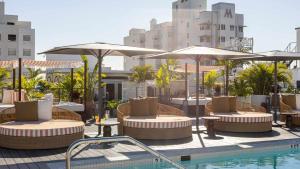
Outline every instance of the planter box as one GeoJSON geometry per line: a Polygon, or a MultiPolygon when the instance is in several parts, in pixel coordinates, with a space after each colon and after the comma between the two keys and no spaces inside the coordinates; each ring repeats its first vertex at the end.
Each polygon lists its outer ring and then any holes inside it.
{"type": "Polygon", "coordinates": [[[252,95],[251,98],[251,104],[254,105],[258,106],[262,106],[262,103],[266,103],[266,101],[267,95],[252,95]]]}

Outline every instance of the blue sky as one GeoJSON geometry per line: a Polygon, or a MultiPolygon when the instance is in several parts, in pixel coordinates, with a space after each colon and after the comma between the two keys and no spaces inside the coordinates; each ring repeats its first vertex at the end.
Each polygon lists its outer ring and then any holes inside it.
{"type": "MultiPolygon", "coordinates": [[[[128,34],[128,30],[133,27],[144,28],[149,28],[149,22],[151,18],[157,18],[158,22],[171,21],[171,3],[175,0],[5,0],[6,4],[6,13],[19,15],[20,20],[30,20],[36,31],[36,53],[50,48],[56,46],[88,42],[100,42],[123,43],[123,37],[128,34]]],[[[245,24],[247,27],[245,31],[245,36],[251,37],[255,37],[255,52],[279,49],[283,50],[288,43],[296,40],[295,28],[300,26],[300,0],[208,0],[208,9],[211,10],[211,4],[219,2],[226,2],[235,3],[237,12],[245,14],[245,24]]],[[[106,58],[104,63],[109,66],[119,70],[122,66],[122,59],[110,58],[106,58]]]]}

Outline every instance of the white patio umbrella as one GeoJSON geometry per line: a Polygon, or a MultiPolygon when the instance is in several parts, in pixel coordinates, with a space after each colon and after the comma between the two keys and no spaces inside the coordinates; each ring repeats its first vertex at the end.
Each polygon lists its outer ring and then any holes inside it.
{"type": "MultiPolygon", "coordinates": [[[[161,54],[149,56],[144,59],[191,59],[195,61],[196,63],[196,125],[198,128],[199,122],[199,91],[198,93],[199,87],[199,66],[200,60],[207,59],[226,60],[230,58],[232,58],[239,57],[237,58],[255,56],[254,54],[249,53],[239,52],[228,50],[213,48],[196,46],[193,46],[182,49],[176,50],[174,51],[161,54]]],[[[226,77],[226,92],[228,88],[228,77],[226,77]]],[[[226,65],[226,73],[228,76],[228,68],[226,65]]]]}
{"type": "Polygon", "coordinates": [[[164,51],[160,50],[143,48],[134,47],[115,44],[103,43],[97,42],[95,43],[90,43],[73,45],[57,47],[54,48],[41,53],[42,54],[59,54],[80,55],[91,55],[98,58],[99,69],[98,72],[98,97],[99,95],[98,104],[98,112],[100,116],[103,112],[103,94],[101,88],[102,76],[101,78],[102,70],[102,66],[103,58],[108,55],[113,56],[127,56],[129,57],[142,55],[153,54],[163,53],[164,51]]]}
{"type": "Polygon", "coordinates": [[[274,109],[274,118],[275,124],[277,121],[277,113],[279,106],[278,97],[277,99],[278,94],[277,75],[277,69],[278,69],[277,65],[279,61],[285,61],[300,60],[300,53],[298,52],[288,52],[276,50],[273,51],[265,52],[258,53],[259,56],[255,56],[239,58],[234,58],[231,60],[242,60],[269,61],[273,61],[274,63],[274,93],[275,97],[274,100],[275,104],[274,109]]]}

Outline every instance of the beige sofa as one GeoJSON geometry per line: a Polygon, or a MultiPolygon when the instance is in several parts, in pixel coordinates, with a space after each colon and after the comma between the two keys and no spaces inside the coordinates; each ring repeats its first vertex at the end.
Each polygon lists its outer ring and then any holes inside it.
{"type": "Polygon", "coordinates": [[[185,116],[184,112],[176,108],[166,105],[160,104],[157,102],[157,98],[143,98],[141,99],[133,99],[126,103],[120,104],[117,109],[117,117],[120,124],[118,128],[119,135],[125,135],[130,136],[136,139],[159,140],[180,139],[190,137],[192,136],[192,124],[191,119],[185,116]]]}
{"type": "Polygon", "coordinates": [[[252,105],[248,103],[244,103],[236,101],[236,97],[227,97],[216,97],[212,99],[212,102],[207,103],[205,110],[205,114],[208,116],[213,116],[221,118],[215,123],[215,129],[219,131],[232,132],[266,132],[272,130],[272,122],[273,118],[271,114],[267,114],[265,109],[262,107],[252,105]]]}

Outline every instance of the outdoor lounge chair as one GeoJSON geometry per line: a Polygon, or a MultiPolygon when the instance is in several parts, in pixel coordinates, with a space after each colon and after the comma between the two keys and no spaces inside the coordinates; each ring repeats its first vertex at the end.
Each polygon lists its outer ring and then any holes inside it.
{"type": "Polygon", "coordinates": [[[297,113],[297,114],[292,116],[293,120],[293,125],[299,126],[300,124],[300,108],[298,107],[297,106],[297,101],[300,102],[300,100],[297,100],[297,99],[296,95],[292,94],[282,94],[280,98],[280,113],[281,111],[280,117],[280,121],[285,122],[286,120],[286,114],[283,113],[297,113]]]}
{"type": "Polygon", "coordinates": [[[192,124],[191,119],[185,116],[184,112],[176,108],[167,105],[159,104],[157,98],[143,98],[141,99],[133,99],[126,103],[119,105],[117,109],[118,113],[117,114],[118,121],[120,122],[118,129],[119,135],[127,135],[132,137],[136,139],[161,140],[178,139],[192,137],[192,124]]]}
{"type": "Polygon", "coordinates": [[[5,109],[0,112],[0,147],[3,147],[13,149],[51,149],[67,147],[73,142],[78,139],[83,138],[84,130],[84,124],[81,120],[81,116],[76,113],[68,110],[54,107],[52,109],[52,120],[36,120],[37,118],[36,114],[33,115],[38,108],[33,106],[37,106],[37,101],[35,102],[22,102],[16,103],[15,107],[5,109]],[[20,114],[16,111],[23,110],[20,114]]]}
{"type": "Polygon", "coordinates": [[[207,103],[205,110],[205,115],[210,116],[221,117],[215,124],[215,128],[217,131],[234,132],[266,132],[272,130],[272,122],[273,118],[271,114],[267,114],[265,109],[262,107],[256,106],[246,103],[236,101],[236,97],[216,97],[212,99],[212,101],[207,103]]]}

